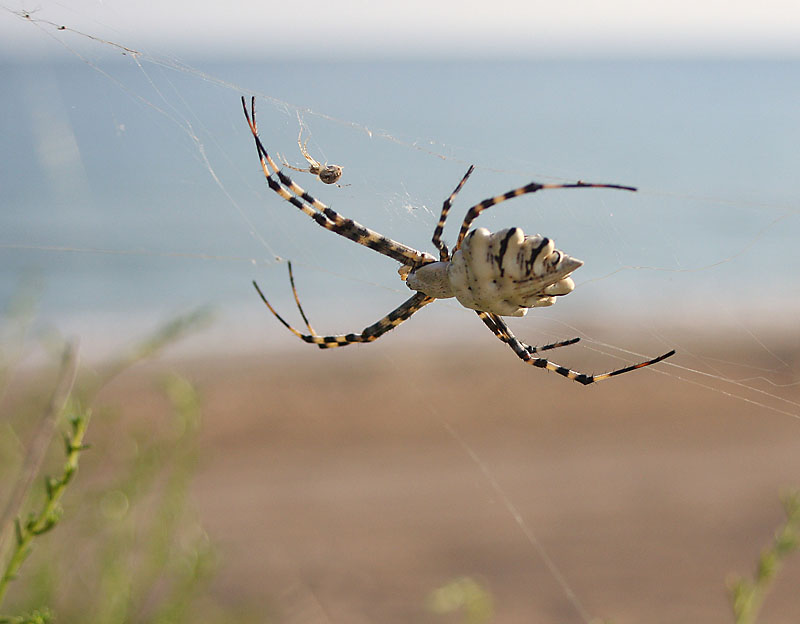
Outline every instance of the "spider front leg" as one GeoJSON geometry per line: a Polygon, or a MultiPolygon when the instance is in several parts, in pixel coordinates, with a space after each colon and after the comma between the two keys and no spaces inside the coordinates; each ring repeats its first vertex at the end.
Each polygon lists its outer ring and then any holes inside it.
{"type": "Polygon", "coordinates": [[[516,197],[546,189],[587,188],[605,188],[632,191],[636,191],[636,187],[610,184],[600,184],[580,182],[568,184],[541,184],[534,182],[507,192],[501,195],[484,200],[469,209],[462,224],[454,250],[459,249],[464,239],[469,231],[474,220],[485,210],[495,205],[516,197]]]}
{"type": "Polygon", "coordinates": [[[373,324],[367,327],[359,334],[319,336],[310,325],[300,303],[294,284],[293,275],[289,266],[290,280],[297,305],[310,334],[304,334],[293,327],[281,317],[268,301],[256,282],[252,281],[254,286],[265,305],[283,325],[299,338],[308,343],[315,344],[322,349],[339,347],[351,344],[373,342],[409,318],[420,309],[435,300],[433,298],[418,292],[390,313],[373,324]]]}
{"type": "MultiPolygon", "coordinates": [[[[526,363],[540,368],[544,368],[584,385],[587,385],[660,362],[675,354],[675,349],[653,359],[597,375],[589,375],[572,370],[552,362],[545,358],[533,357],[529,347],[517,339],[502,319],[496,315],[488,315],[496,326],[497,331],[481,317],[499,339],[508,344],[517,355],[521,359],[526,363]]],[[[553,348],[575,343],[577,339],[563,343],[556,343],[547,347],[553,348]]]]}
{"type": "Polygon", "coordinates": [[[474,165],[471,165],[468,170],[452,193],[443,203],[439,220],[433,234],[432,240],[433,244],[440,252],[440,261],[448,261],[450,257],[447,246],[441,240],[446,220],[454,199],[474,170],[474,165]]]}
{"type": "Polygon", "coordinates": [[[258,135],[255,114],[255,97],[251,98],[251,108],[248,112],[246,99],[242,97],[243,111],[254,140],[263,173],[270,189],[315,221],[319,226],[393,259],[414,268],[435,261],[434,256],[417,250],[386,237],[352,220],[343,216],[312,196],[281,171],[269,154],[258,135]],[[278,180],[273,179],[273,175],[277,176],[278,180]]]}

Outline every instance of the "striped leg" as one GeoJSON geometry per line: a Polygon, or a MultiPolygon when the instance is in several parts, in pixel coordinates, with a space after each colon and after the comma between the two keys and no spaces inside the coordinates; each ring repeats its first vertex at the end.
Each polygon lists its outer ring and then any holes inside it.
{"type": "Polygon", "coordinates": [[[448,261],[450,257],[447,247],[441,240],[442,235],[447,217],[456,196],[474,170],[474,165],[471,165],[468,170],[450,196],[444,201],[439,221],[434,231],[432,240],[433,244],[440,252],[440,261],[448,261]]]}
{"type": "MultiPolygon", "coordinates": [[[[510,330],[507,325],[499,316],[481,311],[476,311],[476,313],[495,335],[499,339],[505,343],[510,344],[511,337],[510,330]]],[[[539,347],[528,345],[520,341],[520,343],[526,350],[530,354],[553,349],[574,344],[580,341],[580,338],[575,338],[550,344],[539,347]]]]}
{"type": "Polygon", "coordinates": [[[258,136],[255,118],[255,97],[251,102],[251,112],[247,111],[246,100],[242,97],[243,110],[254,139],[263,171],[270,189],[314,220],[319,225],[333,232],[414,268],[436,261],[432,255],[419,251],[388,238],[352,220],[344,217],[313,197],[280,170],[269,154],[258,136]],[[270,167],[277,176],[281,183],[273,179],[270,167]]]}
{"type": "Polygon", "coordinates": [[[299,299],[294,280],[291,261],[287,261],[290,283],[295,301],[300,314],[308,330],[311,335],[316,335],[315,331],[310,324],[306,315],[305,314],[299,299]]]}
{"type": "MultiPolygon", "coordinates": [[[[586,385],[654,364],[674,355],[675,349],[653,359],[598,375],[589,375],[572,370],[551,362],[545,358],[531,357],[531,352],[527,346],[516,338],[502,319],[496,315],[488,315],[497,330],[493,329],[491,324],[482,318],[499,339],[508,344],[521,359],[528,364],[549,370],[581,384],[586,385]]],[[[574,343],[574,340],[547,346],[551,348],[574,343]]]]}
{"type": "Polygon", "coordinates": [[[425,305],[431,303],[435,299],[418,292],[400,306],[378,321],[364,329],[360,334],[354,334],[323,336],[316,334],[307,321],[295,293],[297,302],[310,333],[305,335],[287,323],[275,310],[268,301],[254,280],[253,284],[264,303],[277,319],[288,329],[299,338],[308,343],[315,344],[321,349],[334,348],[356,343],[366,343],[374,341],[406,320],[425,305]]]}
{"type": "Polygon", "coordinates": [[[461,227],[455,248],[459,249],[474,220],[485,210],[490,207],[515,197],[545,189],[576,188],[606,188],[635,191],[634,187],[609,184],[597,184],[580,182],[569,184],[541,184],[533,182],[527,185],[507,192],[501,195],[490,198],[483,201],[470,208],[467,213],[461,227]]]}

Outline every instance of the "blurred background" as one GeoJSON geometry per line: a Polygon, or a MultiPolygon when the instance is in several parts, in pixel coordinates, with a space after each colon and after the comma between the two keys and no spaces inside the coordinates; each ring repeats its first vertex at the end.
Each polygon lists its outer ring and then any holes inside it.
{"type": "MultiPolygon", "coordinates": [[[[731,621],[724,592],[727,575],[747,572],[781,520],[779,493],[800,481],[799,211],[794,177],[800,136],[800,8],[788,2],[559,3],[320,3],[230,3],[6,2],[0,6],[0,190],[0,304],[7,309],[25,291],[37,301],[31,337],[17,364],[31,370],[49,360],[39,336],[79,337],[83,360],[93,368],[159,323],[205,305],[215,310],[215,323],[172,348],[160,366],[182,371],[203,396],[202,460],[191,488],[200,519],[222,561],[209,591],[221,601],[253,605],[255,621],[320,622],[460,621],[431,609],[430,593],[461,578],[475,579],[499,621],[731,621]],[[409,292],[396,275],[397,263],[324,230],[268,189],[238,100],[255,94],[260,134],[268,150],[300,166],[299,132],[314,159],[344,166],[341,187],[324,185],[307,173],[291,173],[298,183],[335,210],[399,241],[428,252],[441,205],[471,163],[477,168],[454,205],[444,239],[452,243],[469,205],[529,182],[603,182],[637,186],[638,192],[558,189],[507,202],[482,215],[478,224],[496,230],[514,225],[553,238],[560,249],[583,260],[573,294],[510,325],[521,339],[536,345],[580,335],[582,343],[552,355],[557,362],[585,372],[601,372],[676,348],[679,355],[653,368],[587,388],[525,366],[474,317],[451,300],[430,306],[376,344],[323,352],[300,343],[267,312],[249,283],[255,279],[288,321],[299,325],[284,262],[291,259],[303,306],[319,333],[358,332],[407,299],[409,292]]],[[[129,428],[153,407],[146,375],[117,381],[103,400],[120,406],[129,428]]],[[[789,589],[800,573],[796,564],[775,589],[770,622],[796,619],[800,604],[789,589]]]]}

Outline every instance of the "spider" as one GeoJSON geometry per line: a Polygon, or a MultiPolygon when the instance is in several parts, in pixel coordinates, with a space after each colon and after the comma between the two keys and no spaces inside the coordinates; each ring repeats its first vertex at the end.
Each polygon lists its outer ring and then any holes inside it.
{"type": "MultiPolygon", "coordinates": [[[[308,137],[303,143],[302,140],[303,126],[301,121],[300,131],[298,137],[298,145],[302,154],[309,164],[309,168],[306,169],[293,166],[281,157],[284,165],[292,170],[300,172],[307,172],[318,177],[324,184],[332,184],[337,183],[343,172],[343,167],[336,165],[321,164],[312,157],[310,155],[307,150],[308,137]]],[[[298,114],[298,121],[300,121],[299,112],[298,114]]]]}
{"type": "Polygon", "coordinates": [[[399,274],[414,294],[397,308],[358,334],[320,336],[310,326],[299,300],[290,263],[289,278],[297,306],[309,333],[305,335],[285,321],[271,305],[255,281],[253,285],[267,308],[290,331],[304,341],[324,349],[373,342],[402,323],[433,300],[455,297],[464,307],[474,310],[483,323],[525,363],[549,370],[581,384],[586,385],[657,363],[673,355],[674,350],[649,360],[600,374],[590,375],[569,369],[536,354],[576,343],[581,339],[574,338],[537,347],[522,342],[512,332],[501,316],[524,316],[530,308],[554,305],[556,297],[566,295],[575,288],[569,275],[584,263],[556,249],[553,242],[546,237],[525,235],[521,228],[515,227],[492,233],[484,228],[470,229],[473,222],[484,210],[512,198],[546,189],[569,188],[607,188],[635,191],[633,187],[609,184],[593,184],[580,181],[569,184],[541,184],[534,182],[480,202],[468,209],[452,253],[441,239],[446,219],[456,196],[474,170],[472,165],[442,206],[440,218],[434,230],[432,241],[439,253],[439,259],[388,238],[336,212],[310,195],[277,167],[258,136],[255,115],[255,97],[248,112],[246,100],[242,97],[244,113],[253,136],[260,161],[269,188],[307,215],[324,228],[400,262],[399,274]]]}

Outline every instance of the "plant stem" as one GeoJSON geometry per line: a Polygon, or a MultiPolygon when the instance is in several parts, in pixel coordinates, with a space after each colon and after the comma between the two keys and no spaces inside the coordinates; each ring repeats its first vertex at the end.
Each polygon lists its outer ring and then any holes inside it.
{"type": "Polygon", "coordinates": [[[800,547],[800,491],[789,491],[782,499],[787,521],[776,531],[772,542],[760,555],[755,576],[753,581],[742,578],[735,579],[730,585],[729,590],[736,624],[754,624],[770,587],[781,567],[783,560],[800,547]]]}
{"type": "Polygon", "coordinates": [[[90,410],[84,410],[71,419],[71,433],[65,437],[67,456],[60,478],[47,478],[47,500],[38,515],[31,515],[26,522],[16,520],[16,544],[2,577],[0,577],[0,605],[3,600],[9,584],[15,577],[31,550],[31,544],[35,537],[48,531],[58,522],[60,514],[59,502],[68,484],[77,470],[80,454],[85,448],[83,441],[91,414],[90,410]]]}

